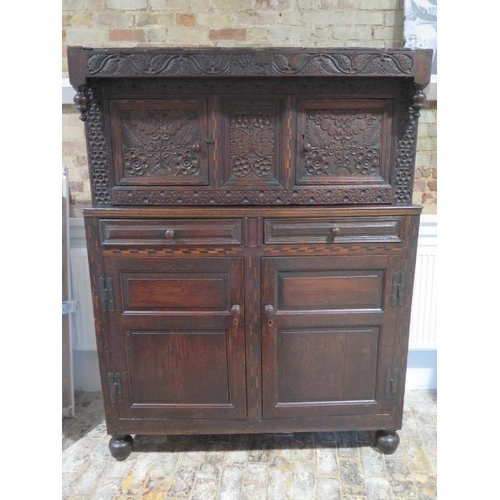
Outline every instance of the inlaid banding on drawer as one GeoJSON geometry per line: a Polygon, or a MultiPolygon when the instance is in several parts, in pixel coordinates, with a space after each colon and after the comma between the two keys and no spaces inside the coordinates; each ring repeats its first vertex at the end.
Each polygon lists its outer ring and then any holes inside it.
{"type": "Polygon", "coordinates": [[[101,242],[103,246],[138,245],[155,246],[173,245],[177,246],[186,245],[242,245],[242,230],[241,219],[223,219],[217,220],[199,219],[195,220],[181,219],[162,219],[160,220],[104,220],[100,221],[101,242]]]}
{"type": "Polygon", "coordinates": [[[378,218],[372,217],[359,217],[355,218],[320,218],[286,219],[266,219],[264,229],[264,240],[266,244],[315,243],[321,244],[330,243],[398,243],[402,242],[403,222],[403,217],[378,218]]]}

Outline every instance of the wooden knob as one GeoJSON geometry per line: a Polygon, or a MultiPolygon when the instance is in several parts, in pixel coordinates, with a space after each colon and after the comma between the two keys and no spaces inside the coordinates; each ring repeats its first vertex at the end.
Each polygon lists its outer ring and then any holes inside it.
{"type": "Polygon", "coordinates": [[[167,229],[164,234],[166,238],[171,239],[173,239],[175,235],[175,231],[172,229],[167,229]]]}
{"type": "Polygon", "coordinates": [[[200,144],[196,143],[198,144],[194,144],[192,147],[192,150],[195,152],[199,152],[200,150],[200,144]]]}
{"type": "Polygon", "coordinates": [[[330,231],[331,233],[334,237],[339,235],[340,233],[340,229],[337,227],[333,228],[331,228],[330,231]]]}

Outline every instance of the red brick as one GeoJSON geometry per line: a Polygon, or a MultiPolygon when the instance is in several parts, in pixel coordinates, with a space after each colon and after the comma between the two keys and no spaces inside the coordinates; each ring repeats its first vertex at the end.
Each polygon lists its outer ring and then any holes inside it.
{"type": "Polygon", "coordinates": [[[110,29],[109,32],[109,41],[121,41],[144,42],[145,40],[145,35],[144,30],[140,29],[110,29]]]}
{"type": "Polygon", "coordinates": [[[209,32],[209,36],[210,40],[214,41],[221,40],[237,40],[242,41],[246,40],[247,30],[239,28],[238,29],[234,28],[227,28],[223,29],[211,29],[209,32]]]}
{"type": "Polygon", "coordinates": [[[175,19],[176,24],[182,26],[194,26],[195,24],[195,14],[176,14],[175,19]]]}

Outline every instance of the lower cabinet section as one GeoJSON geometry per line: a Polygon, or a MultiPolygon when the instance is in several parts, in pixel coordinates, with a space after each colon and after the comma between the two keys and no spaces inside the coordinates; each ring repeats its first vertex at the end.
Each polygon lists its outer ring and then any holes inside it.
{"type": "Polygon", "coordinates": [[[401,427],[409,319],[419,209],[415,207],[402,209],[388,208],[355,221],[359,209],[331,209],[324,219],[312,209],[272,210],[274,227],[306,228],[310,219],[315,226],[357,227],[355,241],[348,243],[341,239],[309,243],[268,243],[266,209],[247,210],[239,219],[237,209],[190,210],[190,218],[175,209],[155,210],[153,221],[149,209],[135,210],[133,219],[126,210],[89,209],[85,214],[89,242],[89,251],[99,357],[108,431],[113,437],[109,447],[116,458],[124,459],[133,445],[129,434],[238,433],[355,430],[378,430],[379,448],[388,453],[395,451],[395,431],[401,427]],[[168,232],[169,243],[160,242],[159,233],[152,238],[142,238],[143,217],[147,226],[169,231],[168,223],[189,233],[191,227],[200,228],[196,240],[175,241],[175,236],[168,232]],[[222,226],[224,218],[242,230],[232,244],[219,245],[214,239],[210,228],[222,226]],[[396,220],[398,237],[382,235],[372,227],[393,227],[396,220]],[[128,228],[124,234],[101,233],[103,227],[128,228]]]}

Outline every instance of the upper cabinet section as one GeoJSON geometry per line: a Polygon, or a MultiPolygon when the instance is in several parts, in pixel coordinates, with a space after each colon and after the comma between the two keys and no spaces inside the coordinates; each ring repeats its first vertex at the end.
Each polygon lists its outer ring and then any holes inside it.
{"type": "Polygon", "coordinates": [[[423,90],[430,78],[431,51],[363,49],[93,49],[73,47],[68,49],[70,80],[76,91],[75,103],[85,123],[93,205],[272,205],[411,204],[418,118],[425,101],[423,90]]]}

